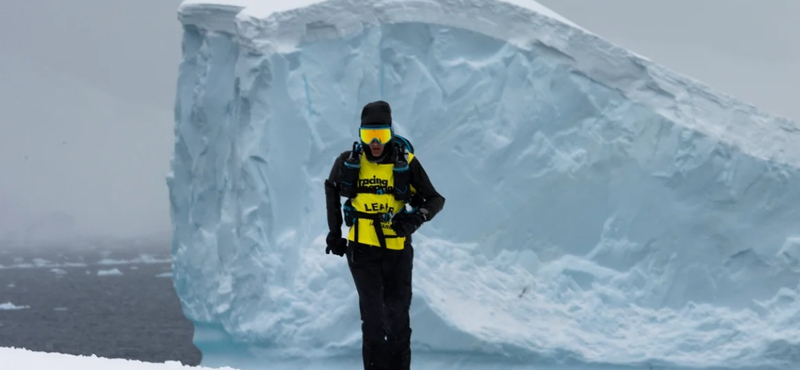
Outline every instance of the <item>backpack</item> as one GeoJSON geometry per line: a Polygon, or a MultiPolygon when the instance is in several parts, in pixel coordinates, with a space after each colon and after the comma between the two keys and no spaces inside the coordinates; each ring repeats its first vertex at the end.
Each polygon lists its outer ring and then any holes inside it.
{"type": "MultiPolygon", "coordinates": [[[[414,154],[414,147],[407,139],[399,135],[393,135],[393,139],[390,145],[394,145],[394,165],[393,169],[394,179],[394,186],[387,190],[394,194],[395,199],[409,202],[412,196],[409,184],[410,177],[409,164],[409,154],[414,154]]],[[[360,162],[363,149],[362,145],[358,142],[354,142],[352,151],[343,164],[341,179],[340,195],[350,199],[355,198],[357,194],[365,192],[383,194],[384,190],[380,189],[362,188],[357,186],[361,164],[360,162]]]]}

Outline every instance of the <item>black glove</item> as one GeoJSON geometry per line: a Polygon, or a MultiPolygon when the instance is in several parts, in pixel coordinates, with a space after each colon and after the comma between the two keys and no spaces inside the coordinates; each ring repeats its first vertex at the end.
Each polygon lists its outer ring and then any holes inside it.
{"type": "Polygon", "coordinates": [[[425,209],[421,209],[412,213],[407,213],[403,211],[395,215],[392,219],[392,228],[399,237],[407,237],[416,231],[426,220],[427,211],[425,209]]]}
{"type": "Polygon", "coordinates": [[[332,253],[339,256],[343,256],[345,254],[347,246],[347,239],[341,237],[341,231],[337,230],[331,230],[326,238],[326,243],[327,245],[326,250],[326,254],[332,253]]]}

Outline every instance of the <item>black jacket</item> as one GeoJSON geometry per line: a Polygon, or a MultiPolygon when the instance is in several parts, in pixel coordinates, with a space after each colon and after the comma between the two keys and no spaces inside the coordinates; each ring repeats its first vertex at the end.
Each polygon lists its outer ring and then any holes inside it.
{"type": "MultiPolygon", "coordinates": [[[[410,177],[410,184],[417,192],[415,197],[420,200],[418,204],[415,202],[420,208],[425,208],[428,212],[427,218],[429,222],[436,214],[442,210],[445,202],[445,198],[437,192],[416,155],[413,160],[409,163],[410,177]]],[[[329,177],[325,183],[327,214],[329,230],[335,232],[340,231],[343,221],[341,199],[340,200],[339,187],[343,163],[349,156],[352,151],[345,151],[336,159],[330,173],[329,177]]],[[[388,152],[380,163],[385,164],[393,163],[394,156],[388,152]]],[[[387,145],[387,149],[393,150],[393,146],[387,145]]]]}

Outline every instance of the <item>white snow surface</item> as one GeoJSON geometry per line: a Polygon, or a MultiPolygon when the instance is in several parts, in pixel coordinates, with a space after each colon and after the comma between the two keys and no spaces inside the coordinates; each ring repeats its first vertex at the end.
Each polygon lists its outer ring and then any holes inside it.
{"type": "Polygon", "coordinates": [[[414,296],[412,306],[413,368],[487,369],[573,366],[577,369],[640,366],[679,368],[795,369],[800,359],[800,180],[800,130],[794,122],[765,113],[598,38],[531,1],[455,0],[333,0],[284,2],[250,1],[183,2],[178,14],[185,27],[177,97],[174,158],[168,179],[173,225],[173,280],[187,317],[195,323],[195,340],[206,366],[229,364],[245,369],[278,368],[283,363],[323,364],[360,358],[360,326],[356,293],[344,259],[323,254],[327,229],[323,184],[335,157],[354,141],[362,105],[381,98],[392,103],[396,131],[410,139],[435,186],[448,199],[444,211],[415,234],[414,296]]]}
{"type": "MultiPolygon", "coordinates": [[[[55,353],[36,352],[24,349],[10,348],[0,348],[0,359],[2,359],[3,369],[16,370],[106,370],[112,369],[117,370],[176,370],[180,369],[209,370],[209,368],[201,367],[185,366],[178,362],[152,363],[121,359],[108,359],[95,356],[79,356],[55,353]]],[[[224,367],[217,370],[236,370],[229,367],[224,367]]]]}
{"type": "MultiPolygon", "coordinates": [[[[237,0],[219,0],[215,1],[199,0],[184,0],[179,8],[179,14],[186,14],[196,10],[203,10],[222,6],[237,9],[240,19],[253,18],[258,21],[289,11],[302,9],[325,2],[327,0],[295,0],[287,1],[237,0]]],[[[576,28],[580,27],[557,13],[533,0],[497,0],[503,3],[512,5],[552,18],[576,28]]],[[[403,4],[393,4],[389,6],[404,8],[404,9],[413,11],[417,9],[406,9],[419,6],[423,8],[430,6],[440,6],[436,3],[444,3],[441,1],[420,0],[416,1],[395,1],[403,4]],[[420,4],[427,1],[429,4],[420,4]]],[[[352,2],[357,5],[361,3],[372,3],[371,5],[382,6],[376,1],[352,2]]],[[[468,3],[461,4],[451,0],[447,5],[452,6],[470,5],[468,3]]]]}

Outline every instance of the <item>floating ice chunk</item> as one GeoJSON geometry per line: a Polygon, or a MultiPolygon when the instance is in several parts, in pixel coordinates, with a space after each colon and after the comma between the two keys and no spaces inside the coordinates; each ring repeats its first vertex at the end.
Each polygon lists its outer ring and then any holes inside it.
{"type": "Polygon", "coordinates": [[[123,275],[123,274],[119,269],[115,268],[114,269],[106,270],[98,270],[97,275],[98,276],[108,276],[119,275],[123,275]]]}
{"type": "Polygon", "coordinates": [[[18,306],[10,302],[8,302],[0,304],[0,310],[19,310],[31,308],[28,306],[18,306]]]}

